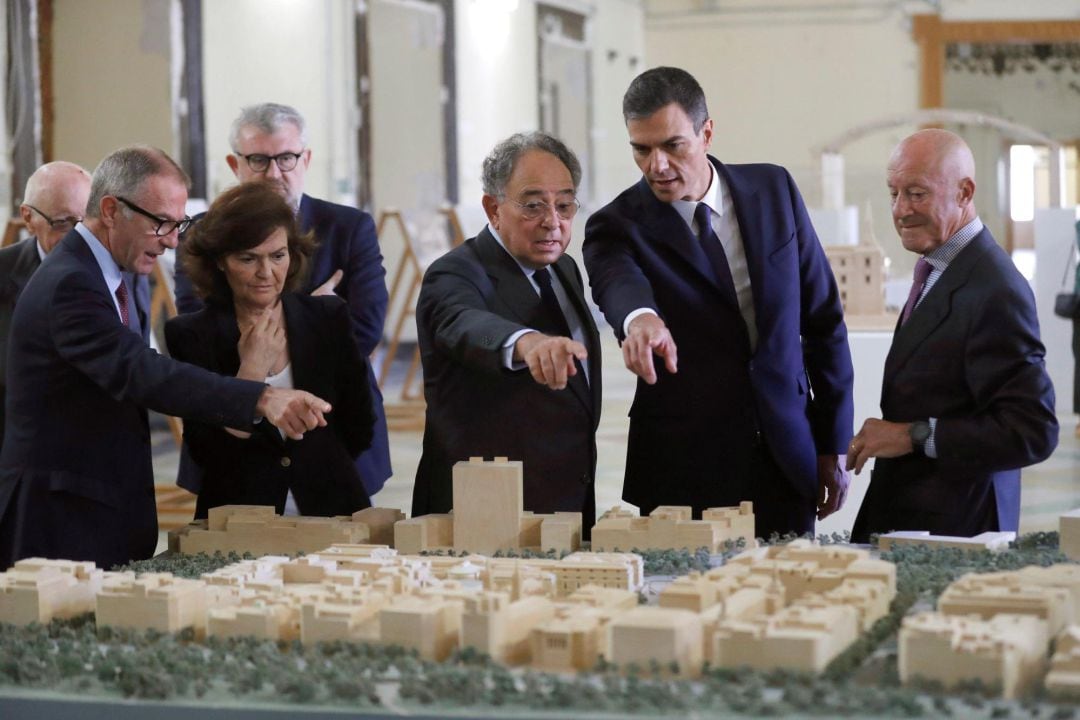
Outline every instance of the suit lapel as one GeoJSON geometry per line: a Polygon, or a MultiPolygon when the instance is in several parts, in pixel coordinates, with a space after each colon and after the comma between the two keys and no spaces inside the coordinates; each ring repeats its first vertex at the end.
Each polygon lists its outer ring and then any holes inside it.
{"type": "Polygon", "coordinates": [[[988,249],[987,243],[994,243],[984,228],[957,256],[948,266],[929,292],[917,306],[904,326],[897,325],[891,347],[885,363],[884,374],[885,378],[894,377],[919,346],[950,314],[953,294],[967,283],[975,263],[988,249]]]}
{"type": "Polygon", "coordinates": [[[599,370],[595,361],[599,358],[599,347],[592,341],[598,336],[592,321],[591,315],[584,303],[583,291],[573,270],[572,261],[564,254],[552,267],[561,282],[580,321],[588,354],[589,376],[588,382],[581,374],[568,378],[568,385],[574,393],[590,413],[595,412],[591,385],[600,381],[599,370]]]}
{"type": "Polygon", "coordinates": [[[638,183],[639,198],[643,206],[642,221],[652,235],[662,245],[670,249],[674,255],[701,277],[719,290],[720,288],[698,238],[694,236],[689,227],[672,205],[658,200],[649,186],[644,176],[638,183]]]}
{"type": "Polygon", "coordinates": [[[292,294],[283,294],[282,299],[283,310],[289,342],[289,357],[292,373],[294,387],[310,387],[310,380],[317,375],[317,369],[313,366],[315,358],[303,351],[314,346],[314,341],[311,336],[312,323],[304,319],[304,309],[298,299],[292,294]]]}
{"type": "Polygon", "coordinates": [[[541,310],[539,296],[514,259],[498,243],[486,226],[476,238],[475,247],[485,271],[491,280],[499,297],[520,323],[530,327],[536,327],[541,310]]]}
{"type": "Polygon", "coordinates": [[[17,297],[41,262],[38,252],[36,239],[30,238],[20,251],[9,277],[14,293],[11,297],[17,297]]]}
{"type": "Polygon", "coordinates": [[[714,166],[724,180],[731,196],[734,213],[746,259],[756,317],[760,318],[764,311],[767,284],[763,267],[766,253],[763,247],[764,239],[772,233],[773,221],[763,209],[757,190],[754,186],[742,183],[738,178],[734,177],[726,167],[714,158],[709,157],[714,166]]]}

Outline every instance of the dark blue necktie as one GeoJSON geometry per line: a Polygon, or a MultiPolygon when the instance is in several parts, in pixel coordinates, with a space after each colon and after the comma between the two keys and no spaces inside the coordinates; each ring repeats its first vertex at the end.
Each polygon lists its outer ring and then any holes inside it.
{"type": "Polygon", "coordinates": [[[698,233],[701,246],[713,270],[717,283],[738,309],[738,300],[729,264],[724,249],[711,224],[711,211],[707,204],[700,202],[695,209],[694,218],[698,228],[698,233]]]}

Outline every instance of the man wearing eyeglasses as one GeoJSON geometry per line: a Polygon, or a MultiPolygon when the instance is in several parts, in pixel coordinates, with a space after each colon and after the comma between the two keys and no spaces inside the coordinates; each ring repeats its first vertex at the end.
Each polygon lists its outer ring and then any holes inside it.
{"type": "Polygon", "coordinates": [[[569,243],[572,221],[579,207],[576,195],[582,172],[575,156],[563,143],[543,133],[517,134],[497,145],[483,163],[483,204],[489,223],[481,233],[438,259],[426,272],[418,300],[417,323],[427,402],[423,452],[417,472],[412,505],[413,516],[450,511],[452,504],[452,465],[471,456],[504,456],[524,462],[524,509],[540,513],[559,511],[581,512],[586,533],[594,521],[595,432],[599,419],[601,390],[599,337],[585,300],[581,274],[572,258],[564,253],[569,243]]]}
{"type": "Polygon", "coordinates": [[[324,424],[328,403],[310,394],[217,375],[156,354],[132,331],[122,271],[148,275],[164,250],[177,246],[177,236],[191,221],[184,216],[188,177],[163,151],[145,147],[119,149],[105,158],[95,171],[83,219],[64,237],[29,280],[12,319],[9,358],[8,422],[0,462],[0,570],[25,556],[90,560],[105,568],[152,555],[158,539],[147,409],[245,430],[261,416],[293,438],[324,424]]]}
{"type": "MultiPolygon", "coordinates": [[[[268,182],[294,207],[302,233],[312,231],[318,242],[305,289],[313,294],[337,294],[348,304],[354,335],[362,355],[370,356],[381,340],[388,302],[384,268],[372,216],[357,209],[314,198],[303,192],[312,151],[307,145],[305,119],[294,107],[274,103],[265,103],[244,108],[232,125],[230,139],[233,152],[225,159],[239,182],[268,182]]],[[[374,495],[391,475],[388,435],[382,398],[373,370],[369,367],[369,380],[376,419],[371,447],[358,457],[357,465],[369,495],[374,495]]],[[[202,304],[178,265],[176,280],[177,308],[182,313],[198,311],[202,304]]],[[[195,491],[194,470],[184,461],[178,483],[195,491]]]]}
{"type": "Polygon", "coordinates": [[[0,251],[0,443],[3,435],[8,337],[15,305],[24,286],[46,256],[60,240],[82,217],[90,191],[90,175],[81,166],[63,161],[57,161],[40,166],[27,181],[20,210],[20,215],[31,237],[0,251]]]}

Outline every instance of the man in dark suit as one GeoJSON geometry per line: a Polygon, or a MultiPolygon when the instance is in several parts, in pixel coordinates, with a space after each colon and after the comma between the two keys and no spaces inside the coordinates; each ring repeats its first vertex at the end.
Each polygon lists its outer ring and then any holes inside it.
{"type": "Polygon", "coordinates": [[[82,218],[90,191],[90,175],[78,165],[62,161],[57,161],[40,166],[28,179],[20,208],[20,216],[31,237],[9,247],[0,249],[0,441],[2,441],[4,422],[3,405],[6,389],[7,348],[11,322],[17,300],[24,286],[45,257],[82,218]]]}
{"type": "Polygon", "coordinates": [[[162,251],[177,244],[176,235],[189,221],[184,215],[188,181],[182,170],[161,150],[139,147],[115,151],[95,170],[84,223],[79,223],[49,255],[24,289],[12,321],[8,374],[17,380],[8,387],[6,437],[0,457],[0,569],[31,556],[95,561],[102,568],[151,556],[158,538],[146,408],[242,429],[250,428],[257,417],[263,417],[293,438],[324,424],[329,405],[314,395],[221,376],[157,355],[133,331],[121,271],[149,274],[162,251]]]}
{"type": "Polygon", "coordinates": [[[895,149],[886,171],[894,222],[904,248],[919,255],[911,294],[897,325],[884,370],[881,404],[883,419],[867,419],[851,443],[847,464],[858,473],[870,457],[877,457],[869,487],[854,526],[853,540],[867,542],[870,534],[899,530],[928,530],[935,534],[970,536],[986,531],[1017,531],[1019,519],[1020,468],[1044,460],[1056,448],[1058,433],[1052,384],[1046,372],[1033,294],[1028,284],[979,219],[973,202],[975,168],[971,151],[961,138],[945,130],[929,129],[908,137],[895,149]]]}
{"type": "MultiPolygon", "coordinates": [[[[368,358],[381,340],[388,302],[384,268],[372,217],[363,211],[313,198],[303,193],[312,151],[307,146],[306,126],[303,116],[294,108],[274,102],[245,107],[232,125],[230,140],[233,153],[225,158],[239,182],[261,181],[271,183],[294,209],[302,232],[313,232],[319,245],[310,263],[310,275],[303,290],[317,295],[335,293],[345,300],[349,308],[354,336],[362,354],[368,358]]],[[[357,465],[369,496],[378,492],[392,473],[383,400],[373,371],[369,364],[368,377],[376,419],[371,446],[358,457],[357,465]]],[[[176,276],[177,308],[182,313],[197,311],[203,306],[178,264],[176,276]]],[[[190,479],[181,477],[180,485],[187,487],[190,479]]]]}
{"type": "Polygon", "coordinates": [[[563,253],[570,242],[571,222],[578,208],[576,193],[582,172],[575,156],[562,142],[542,133],[517,134],[499,144],[483,163],[483,205],[490,224],[477,236],[439,258],[426,272],[418,301],[417,322],[427,404],[423,451],[417,473],[412,504],[412,516],[450,511],[452,502],[451,466],[472,456],[504,456],[524,462],[524,508],[535,512],[582,511],[585,531],[594,523],[595,431],[599,420],[601,389],[599,336],[585,301],[582,278],[574,260],[563,253]]]}
{"type": "Polygon", "coordinates": [[[644,177],[588,219],[583,251],[593,295],[620,340],[625,363],[639,378],[631,412],[623,497],[647,514],[658,505],[690,505],[697,517],[704,508],[754,501],[757,534],[813,532],[815,515],[824,517],[842,506],[848,482],[842,456],[852,432],[852,366],[836,283],[794,182],[784,168],[768,165],[725,165],[707,155],[713,131],[703,91],[691,75],[677,68],[659,67],[637,76],[624,96],[623,109],[634,157],[644,177]]]}

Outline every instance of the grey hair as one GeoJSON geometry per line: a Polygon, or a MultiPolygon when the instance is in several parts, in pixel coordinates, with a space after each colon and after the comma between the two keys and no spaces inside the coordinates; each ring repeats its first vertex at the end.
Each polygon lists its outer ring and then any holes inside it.
{"type": "Polygon", "coordinates": [[[690,119],[695,133],[699,133],[709,116],[704,92],[697,80],[689,73],[679,68],[661,66],[646,71],[637,76],[631,83],[623,98],[623,111],[624,121],[641,120],[649,117],[662,108],[673,103],[677,103],[690,119]]]}
{"type": "Polygon", "coordinates": [[[482,166],[482,187],[485,194],[497,197],[503,196],[518,159],[527,152],[537,150],[554,155],[570,172],[574,190],[578,189],[582,174],[580,163],[573,152],[561,141],[550,135],[539,131],[526,133],[517,133],[499,143],[484,160],[482,166]]]}
{"type": "Polygon", "coordinates": [[[185,171],[164,151],[153,147],[140,145],[122,148],[111,153],[100,162],[92,174],[91,189],[85,213],[85,217],[100,217],[100,202],[106,195],[122,196],[130,198],[138,196],[143,184],[151,177],[162,175],[171,175],[183,183],[186,188],[190,188],[190,179],[185,171]]]}
{"type": "Polygon", "coordinates": [[[306,131],[306,124],[302,115],[294,108],[288,105],[273,103],[262,103],[242,108],[240,115],[233,122],[230,130],[229,141],[233,152],[238,152],[238,144],[241,131],[246,127],[252,127],[265,134],[273,134],[286,124],[292,124],[297,128],[302,145],[306,147],[308,139],[306,131]]]}

